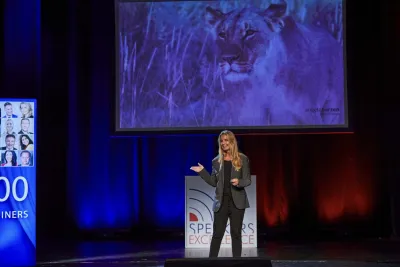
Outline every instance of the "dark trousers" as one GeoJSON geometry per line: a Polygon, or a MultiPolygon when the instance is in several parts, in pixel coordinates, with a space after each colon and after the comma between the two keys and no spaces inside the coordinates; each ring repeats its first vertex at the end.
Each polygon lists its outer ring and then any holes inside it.
{"type": "Polygon", "coordinates": [[[242,226],[244,215],[245,210],[237,209],[231,197],[225,194],[223,198],[222,204],[218,212],[214,212],[213,233],[210,249],[209,257],[218,257],[219,252],[222,239],[225,233],[226,228],[228,219],[229,217],[230,223],[230,230],[232,245],[232,251],[233,257],[241,257],[242,247],[242,241],[241,236],[242,226]]]}

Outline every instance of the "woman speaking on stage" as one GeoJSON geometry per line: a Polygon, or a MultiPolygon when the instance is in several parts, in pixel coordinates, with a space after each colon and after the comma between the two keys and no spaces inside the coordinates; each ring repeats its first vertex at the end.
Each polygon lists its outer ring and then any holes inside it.
{"type": "Polygon", "coordinates": [[[245,188],[251,184],[251,179],[249,161],[246,155],[239,152],[236,137],[231,131],[225,130],[220,133],[218,139],[219,151],[218,155],[212,161],[212,170],[211,175],[199,162],[197,166],[192,166],[190,169],[198,173],[201,178],[211,186],[216,187],[213,208],[214,213],[213,234],[210,248],[209,257],[218,257],[219,252],[222,239],[224,235],[228,219],[230,220],[230,231],[232,243],[232,251],[233,257],[241,257],[242,245],[241,233],[245,209],[250,207],[245,188]]]}

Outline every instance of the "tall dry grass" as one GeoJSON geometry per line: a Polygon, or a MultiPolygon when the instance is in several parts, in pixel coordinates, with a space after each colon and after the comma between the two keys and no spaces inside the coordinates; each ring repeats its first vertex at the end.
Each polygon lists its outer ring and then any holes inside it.
{"type": "MultiPolygon", "coordinates": [[[[120,95],[120,127],[126,128],[143,127],[176,127],[226,125],[230,123],[222,115],[228,108],[224,100],[227,93],[218,69],[218,61],[214,47],[203,18],[205,9],[207,5],[220,8],[224,13],[236,8],[250,6],[250,1],[255,6],[263,9],[268,7],[269,2],[261,0],[241,1],[195,2],[162,2],[158,3],[134,2],[125,2],[120,4],[119,39],[119,53],[120,63],[119,67],[120,95]]],[[[341,43],[343,29],[340,1],[322,0],[293,0],[288,2],[288,13],[294,17],[297,22],[316,26],[327,29],[341,43]]]]}

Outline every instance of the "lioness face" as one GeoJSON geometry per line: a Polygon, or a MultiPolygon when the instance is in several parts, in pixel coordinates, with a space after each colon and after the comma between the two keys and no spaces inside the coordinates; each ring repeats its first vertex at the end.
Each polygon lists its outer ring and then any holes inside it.
{"type": "Polygon", "coordinates": [[[254,69],[257,59],[265,58],[272,38],[283,26],[283,22],[280,18],[286,13],[286,3],[281,4],[271,4],[268,9],[264,10],[245,9],[235,10],[225,14],[218,10],[207,7],[206,12],[206,19],[208,23],[212,28],[212,34],[219,51],[218,55],[219,65],[222,74],[225,79],[232,82],[238,82],[249,78],[254,69]]]}

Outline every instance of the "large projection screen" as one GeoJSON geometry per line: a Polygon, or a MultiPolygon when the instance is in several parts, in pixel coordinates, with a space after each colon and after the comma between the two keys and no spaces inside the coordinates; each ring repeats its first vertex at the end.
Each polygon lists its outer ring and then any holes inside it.
{"type": "Polygon", "coordinates": [[[119,1],[115,3],[116,21],[116,63],[115,132],[170,131],[237,129],[280,130],[348,129],[348,115],[345,58],[345,0],[237,0],[215,1],[119,1]]]}

